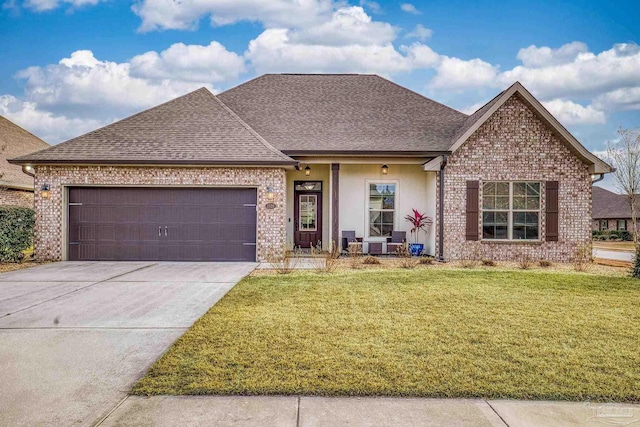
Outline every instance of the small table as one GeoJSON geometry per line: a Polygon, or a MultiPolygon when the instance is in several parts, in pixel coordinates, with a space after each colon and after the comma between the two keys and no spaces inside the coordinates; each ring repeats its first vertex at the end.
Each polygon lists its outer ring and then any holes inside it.
{"type": "Polygon", "coordinates": [[[381,255],[382,253],[383,246],[382,242],[369,242],[368,244],[369,248],[368,253],[372,255],[381,255]]]}

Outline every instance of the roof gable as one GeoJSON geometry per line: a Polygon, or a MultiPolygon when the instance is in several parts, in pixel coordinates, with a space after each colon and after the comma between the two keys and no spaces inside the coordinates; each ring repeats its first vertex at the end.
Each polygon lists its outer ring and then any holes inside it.
{"type": "Polygon", "coordinates": [[[46,142],[5,118],[0,115],[0,187],[5,187],[23,189],[33,189],[33,179],[29,176],[23,173],[20,166],[9,164],[7,160],[16,157],[24,155],[41,150],[49,146],[46,142]]]}
{"type": "Polygon", "coordinates": [[[37,163],[134,164],[150,164],[281,165],[291,165],[297,163],[273,147],[243,121],[205,87],[193,92],[45,150],[11,160],[16,163],[37,163]]]}
{"type": "Polygon", "coordinates": [[[589,151],[529,92],[518,81],[507,89],[499,94],[469,117],[465,122],[452,137],[450,151],[454,151],[458,148],[504,104],[508,99],[517,94],[531,107],[534,113],[557,133],[562,141],[566,143],[569,149],[579,158],[584,162],[590,165],[590,172],[595,174],[612,172],[612,168],[607,164],[589,151]]]}
{"type": "Polygon", "coordinates": [[[348,74],[267,74],[219,94],[219,98],[253,128],[277,148],[289,154],[300,154],[310,152],[340,153],[403,152],[439,152],[448,151],[450,138],[466,119],[467,115],[443,105],[376,75],[348,74]]]}

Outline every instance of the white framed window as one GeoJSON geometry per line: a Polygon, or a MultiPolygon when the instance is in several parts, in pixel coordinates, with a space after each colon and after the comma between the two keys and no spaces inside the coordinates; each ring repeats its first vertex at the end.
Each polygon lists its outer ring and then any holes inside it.
{"type": "Polygon", "coordinates": [[[367,219],[367,237],[391,237],[392,231],[396,229],[396,216],[398,189],[398,181],[379,181],[377,182],[367,182],[367,207],[366,211],[367,219]]]}
{"type": "Polygon", "coordinates": [[[627,229],[626,224],[626,220],[618,220],[617,223],[617,230],[620,231],[626,231],[627,229]]]}
{"type": "Polygon", "coordinates": [[[299,231],[317,231],[317,194],[299,194],[299,231]]]}
{"type": "Polygon", "coordinates": [[[483,183],[482,192],[482,240],[540,240],[541,182],[513,182],[491,181],[483,183]]]}

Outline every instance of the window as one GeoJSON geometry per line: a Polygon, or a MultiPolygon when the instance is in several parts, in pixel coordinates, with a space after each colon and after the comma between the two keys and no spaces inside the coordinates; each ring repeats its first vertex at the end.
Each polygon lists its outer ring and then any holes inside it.
{"type": "Polygon", "coordinates": [[[299,231],[317,231],[317,226],[316,222],[317,214],[317,194],[310,195],[301,194],[299,197],[299,231]]]}
{"type": "Polygon", "coordinates": [[[626,231],[626,220],[618,220],[617,225],[617,230],[620,231],[626,231]]]}
{"type": "Polygon", "coordinates": [[[387,237],[391,236],[394,229],[396,200],[396,183],[369,183],[369,237],[387,237]]]}
{"type": "Polygon", "coordinates": [[[608,220],[600,220],[600,231],[606,231],[608,228],[608,220]]]}
{"type": "Polygon", "coordinates": [[[540,216],[541,186],[539,182],[487,182],[483,184],[482,201],[482,238],[489,240],[537,240],[541,237],[539,231],[540,216]]]}

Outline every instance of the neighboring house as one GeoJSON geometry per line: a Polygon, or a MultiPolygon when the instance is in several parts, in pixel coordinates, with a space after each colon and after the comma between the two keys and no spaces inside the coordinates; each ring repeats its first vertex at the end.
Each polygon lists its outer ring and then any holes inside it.
{"type": "MultiPolygon", "coordinates": [[[[621,194],[617,194],[600,187],[594,185],[593,189],[592,226],[592,230],[603,230],[630,231],[633,229],[631,215],[631,210],[627,196],[621,194]]],[[[636,203],[636,210],[640,216],[640,195],[637,195],[638,199],[636,203]]]]}
{"type": "Polygon", "coordinates": [[[591,177],[610,172],[611,168],[583,147],[524,87],[517,82],[470,116],[424,97],[376,75],[283,75],[264,75],[216,96],[204,88],[38,153],[14,159],[13,163],[35,167],[37,188],[48,187],[47,199],[37,193],[36,255],[41,259],[102,260],[263,260],[285,247],[319,244],[329,250],[331,241],[340,242],[342,231],[355,231],[367,252],[371,243],[381,243],[384,249],[392,230],[410,231],[404,217],[414,208],[435,218],[431,228],[420,236],[426,253],[447,260],[476,256],[504,260],[522,255],[559,261],[572,260],[579,246],[590,242],[591,177]]]}
{"type": "Polygon", "coordinates": [[[32,177],[22,172],[22,168],[18,165],[12,165],[6,160],[31,153],[49,147],[47,143],[15,124],[0,115],[0,206],[7,205],[28,207],[33,208],[34,204],[34,181],[32,177]]]}

